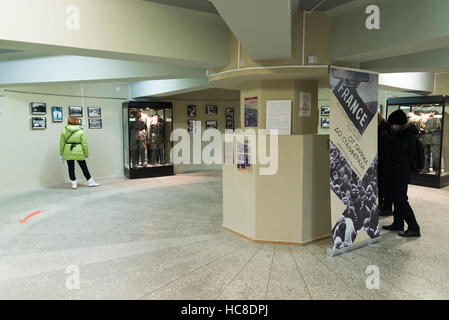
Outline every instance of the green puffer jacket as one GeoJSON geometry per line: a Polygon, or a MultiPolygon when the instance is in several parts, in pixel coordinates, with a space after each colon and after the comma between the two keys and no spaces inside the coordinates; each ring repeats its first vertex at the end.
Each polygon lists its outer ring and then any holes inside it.
{"type": "Polygon", "coordinates": [[[67,125],[63,130],[61,134],[60,141],[60,154],[64,160],[85,160],[88,156],[88,146],[84,130],[78,125],[67,125]],[[72,144],[73,142],[73,148],[71,151],[72,144]]]}

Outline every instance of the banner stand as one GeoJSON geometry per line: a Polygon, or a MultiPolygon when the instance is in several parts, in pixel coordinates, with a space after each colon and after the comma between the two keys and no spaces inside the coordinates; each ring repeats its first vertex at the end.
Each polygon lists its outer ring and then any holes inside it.
{"type": "Polygon", "coordinates": [[[354,245],[340,249],[335,250],[331,248],[327,248],[327,254],[332,257],[351,251],[357,249],[361,247],[367,246],[381,241],[382,236],[380,236],[375,238],[356,243],[354,245]]]}

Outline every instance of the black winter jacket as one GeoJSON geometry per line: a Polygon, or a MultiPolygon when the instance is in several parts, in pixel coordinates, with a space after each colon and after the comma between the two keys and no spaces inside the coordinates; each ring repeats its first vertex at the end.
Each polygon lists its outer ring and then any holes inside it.
{"type": "Polygon", "coordinates": [[[412,163],[416,150],[416,142],[418,131],[413,123],[409,123],[400,131],[395,133],[384,140],[385,144],[385,154],[386,178],[399,182],[409,183],[413,171],[412,168],[412,163]]]}

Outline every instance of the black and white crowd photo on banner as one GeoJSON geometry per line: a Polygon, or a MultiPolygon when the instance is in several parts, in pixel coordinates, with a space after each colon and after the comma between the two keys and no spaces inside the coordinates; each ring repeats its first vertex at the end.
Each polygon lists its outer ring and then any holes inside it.
{"type": "Polygon", "coordinates": [[[377,189],[377,157],[370,167],[362,181],[351,168],[336,146],[331,141],[330,145],[331,161],[331,188],[346,207],[342,215],[332,231],[333,249],[342,249],[352,245],[358,233],[363,231],[367,233],[371,239],[380,236],[380,229],[378,221],[377,189]]]}

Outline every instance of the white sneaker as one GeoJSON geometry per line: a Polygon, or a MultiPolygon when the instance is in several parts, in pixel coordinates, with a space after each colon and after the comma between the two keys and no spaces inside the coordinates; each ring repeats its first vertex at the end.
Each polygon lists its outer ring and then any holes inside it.
{"type": "Polygon", "coordinates": [[[76,181],[71,181],[72,189],[77,189],[77,181],[75,180],[76,181]]]}
{"type": "Polygon", "coordinates": [[[96,187],[100,186],[100,184],[96,183],[93,179],[92,177],[89,181],[88,179],[88,186],[91,187],[96,187]]]}

